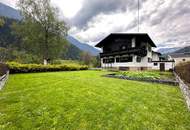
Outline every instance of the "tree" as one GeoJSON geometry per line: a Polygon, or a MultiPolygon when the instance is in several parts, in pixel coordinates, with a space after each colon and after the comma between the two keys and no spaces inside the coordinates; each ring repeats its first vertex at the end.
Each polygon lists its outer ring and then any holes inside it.
{"type": "Polygon", "coordinates": [[[50,5],[50,0],[19,0],[18,6],[20,10],[23,17],[22,21],[19,24],[17,23],[14,24],[13,27],[17,35],[22,39],[23,43],[23,48],[29,52],[34,54],[42,58],[45,64],[49,63],[47,62],[58,56],[62,48],[64,39],[63,41],[62,39],[67,35],[67,27],[64,21],[60,21],[58,17],[59,11],[58,9],[50,5]]]}
{"type": "Polygon", "coordinates": [[[5,23],[3,18],[0,18],[0,26],[1,28],[4,24],[5,23]]]}

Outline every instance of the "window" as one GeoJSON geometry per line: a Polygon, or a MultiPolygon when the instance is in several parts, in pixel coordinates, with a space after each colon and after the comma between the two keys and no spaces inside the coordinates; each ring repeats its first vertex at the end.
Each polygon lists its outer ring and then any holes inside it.
{"type": "Polygon", "coordinates": [[[132,41],[132,48],[135,48],[135,38],[133,38],[132,41]]]}
{"type": "Polygon", "coordinates": [[[120,58],[118,56],[116,59],[116,62],[120,62],[120,58]]]}
{"type": "Polygon", "coordinates": [[[148,51],[151,52],[152,48],[151,50],[151,46],[148,46],[148,51]]]}
{"type": "Polygon", "coordinates": [[[137,55],[136,62],[140,63],[141,62],[141,58],[142,57],[138,56],[137,55]]]}
{"type": "Polygon", "coordinates": [[[109,47],[105,47],[103,48],[104,50],[102,51],[107,52],[111,52],[111,48],[109,47]]]}
{"type": "Polygon", "coordinates": [[[184,61],[186,61],[186,59],[181,60],[184,61]]]}
{"type": "Polygon", "coordinates": [[[114,58],[104,58],[103,61],[103,63],[114,63],[114,58]]]}
{"type": "Polygon", "coordinates": [[[116,58],[116,62],[119,62],[117,63],[122,62],[120,63],[125,62],[133,62],[133,57],[131,56],[124,56],[116,58]]]}
{"type": "Polygon", "coordinates": [[[158,63],[154,63],[154,66],[158,66],[158,63]]]}
{"type": "Polygon", "coordinates": [[[126,46],[124,45],[122,45],[121,48],[121,50],[126,50],[126,46]]]}
{"type": "Polygon", "coordinates": [[[153,60],[150,58],[148,58],[148,62],[151,62],[153,60]]]}

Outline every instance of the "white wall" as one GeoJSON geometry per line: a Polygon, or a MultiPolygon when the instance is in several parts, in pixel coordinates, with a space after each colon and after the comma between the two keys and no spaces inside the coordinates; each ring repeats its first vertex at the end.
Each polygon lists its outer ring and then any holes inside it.
{"type": "Polygon", "coordinates": [[[148,63],[148,57],[146,56],[147,57],[142,57],[141,60],[141,62],[136,62],[136,60],[137,56],[133,55],[132,54],[133,58],[133,62],[118,63],[116,61],[116,57],[115,59],[115,63],[109,64],[104,64],[103,61],[103,57],[101,60],[102,67],[109,67],[107,66],[114,67],[146,67],[151,66],[151,63],[148,63]]]}
{"type": "Polygon", "coordinates": [[[190,57],[181,57],[177,58],[173,58],[175,62],[175,65],[177,65],[177,64],[190,61],[190,57]],[[185,59],[185,61],[182,60],[185,59]]]}
{"type": "Polygon", "coordinates": [[[152,61],[159,61],[160,59],[159,60],[159,55],[156,53],[152,52],[152,61]]]}
{"type": "Polygon", "coordinates": [[[157,63],[157,66],[154,66],[154,63],[153,61],[152,65],[152,69],[155,70],[160,70],[160,63],[164,63],[165,65],[165,70],[170,70],[174,68],[174,64],[176,63],[172,62],[156,62],[155,63],[157,63]]]}

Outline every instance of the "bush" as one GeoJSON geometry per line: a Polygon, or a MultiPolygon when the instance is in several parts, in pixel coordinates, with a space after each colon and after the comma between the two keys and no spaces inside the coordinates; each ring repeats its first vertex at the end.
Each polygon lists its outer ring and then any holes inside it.
{"type": "Polygon", "coordinates": [[[34,64],[21,64],[14,62],[9,62],[7,63],[10,70],[10,73],[26,73],[41,72],[46,72],[61,71],[72,71],[83,70],[87,70],[88,68],[87,66],[77,65],[71,65],[67,64],[66,66],[66,64],[56,65],[50,65],[34,64]]]}
{"type": "Polygon", "coordinates": [[[8,66],[2,63],[0,63],[0,76],[4,75],[7,71],[8,70],[8,66]]]}
{"type": "Polygon", "coordinates": [[[184,80],[189,83],[190,83],[190,62],[184,62],[186,63],[182,63],[176,66],[175,69],[176,73],[184,80]]]}

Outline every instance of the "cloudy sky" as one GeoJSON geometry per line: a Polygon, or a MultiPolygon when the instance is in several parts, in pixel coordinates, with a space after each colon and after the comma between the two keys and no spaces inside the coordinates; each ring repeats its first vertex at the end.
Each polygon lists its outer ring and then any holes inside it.
{"type": "MultiPolygon", "coordinates": [[[[70,28],[69,34],[73,36],[82,42],[89,44],[94,45],[105,37],[111,33],[120,32],[137,32],[137,12],[138,8],[137,0],[52,0],[52,4],[53,4],[59,7],[63,16],[62,16],[67,22],[70,28]]],[[[185,46],[190,45],[190,0],[140,0],[140,32],[144,33],[148,33],[152,39],[158,47],[172,47],[185,46]]],[[[17,0],[0,0],[2,2],[14,7],[17,0]]]]}

